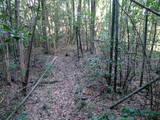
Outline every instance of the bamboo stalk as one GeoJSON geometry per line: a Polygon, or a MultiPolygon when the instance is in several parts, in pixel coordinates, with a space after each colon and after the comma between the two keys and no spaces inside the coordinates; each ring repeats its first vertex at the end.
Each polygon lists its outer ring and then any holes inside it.
{"type": "Polygon", "coordinates": [[[43,74],[41,76],[37,81],[35,85],[33,86],[31,90],[28,94],[19,104],[19,106],[18,104],[9,116],[8,116],[6,120],[10,120],[17,111],[23,106],[26,101],[36,88],[43,79],[43,78],[45,75],[51,68],[53,64],[57,58],[56,56],[52,61],[49,67],[47,67],[43,74]]]}
{"type": "Polygon", "coordinates": [[[112,109],[123,102],[131,97],[141,91],[147,87],[160,80],[160,77],[156,78],[156,79],[151,81],[147,83],[141,87],[132,92],[126,96],[122,98],[116,102],[112,105],[111,104],[110,109],[112,109]]]}
{"type": "Polygon", "coordinates": [[[135,0],[131,0],[129,1],[133,2],[139,6],[149,11],[158,16],[160,16],[160,12],[154,10],[146,6],[135,0]]]}

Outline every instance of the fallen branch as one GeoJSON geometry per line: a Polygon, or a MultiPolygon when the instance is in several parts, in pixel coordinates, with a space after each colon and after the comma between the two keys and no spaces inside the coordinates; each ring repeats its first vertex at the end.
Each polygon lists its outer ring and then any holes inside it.
{"type": "Polygon", "coordinates": [[[2,97],[0,101],[0,104],[4,101],[4,97],[2,97]]]}
{"type": "Polygon", "coordinates": [[[10,120],[17,111],[23,106],[26,101],[36,88],[43,79],[43,78],[45,75],[51,68],[53,64],[57,58],[58,57],[55,57],[50,64],[46,69],[39,79],[38,79],[36,83],[32,88],[30,92],[28,94],[20,103],[13,111],[8,117],[6,120],[10,120]]]}
{"type": "Polygon", "coordinates": [[[119,100],[111,106],[110,105],[110,109],[112,109],[123,102],[131,97],[141,91],[147,87],[160,80],[160,77],[159,77],[154,80],[147,83],[143,86],[137,89],[131,93],[124,97],[119,100]]]}
{"type": "Polygon", "coordinates": [[[47,85],[52,84],[56,84],[54,83],[63,82],[61,81],[44,81],[43,83],[42,81],[40,85],[44,85],[49,84],[47,85]]]}
{"type": "Polygon", "coordinates": [[[133,2],[139,6],[153,13],[158,16],[160,16],[160,12],[154,10],[146,6],[135,0],[131,0],[129,1],[133,2]]]}

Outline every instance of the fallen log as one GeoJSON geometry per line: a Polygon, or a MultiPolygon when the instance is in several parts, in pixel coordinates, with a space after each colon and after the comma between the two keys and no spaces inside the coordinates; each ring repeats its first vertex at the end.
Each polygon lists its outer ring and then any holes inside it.
{"type": "Polygon", "coordinates": [[[120,104],[134,95],[146,88],[156,82],[160,80],[160,77],[156,78],[156,79],[151,81],[147,83],[141,87],[132,92],[126,96],[122,98],[112,105],[111,104],[110,109],[112,109],[116,107],[116,106],[120,104]]]}
{"type": "Polygon", "coordinates": [[[36,83],[32,88],[31,90],[27,95],[20,103],[19,106],[18,104],[16,108],[15,106],[15,108],[7,118],[6,120],[10,120],[13,116],[24,104],[29,97],[41,82],[43,79],[43,78],[45,75],[51,68],[53,64],[57,58],[58,57],[55,57],[50,64],[46,69],[39,79],[38,79],[36,83]]]}

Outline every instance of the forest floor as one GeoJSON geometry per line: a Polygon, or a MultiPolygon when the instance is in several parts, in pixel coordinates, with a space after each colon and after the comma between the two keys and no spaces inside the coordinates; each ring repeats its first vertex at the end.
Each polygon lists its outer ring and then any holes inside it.
{"type": "MultiPolygon", "coordinates": [[[[49,74],[44,80],[42,83],[42,85],[35,90],[32,96],[28,102],[29,104],[26,104],[26,110],[29,112],[28,117],[32,120],[71,120],[75,119],[72,114],[74,112],[75,108],[75,96],[76,79],[82,75],[82,73],[76,64],[78,63],[74,60],[74,56],[65,56],[65,54],[58,54],[55,62],[52,69],[51,70],[49,74]],[[50,82],[47,84],[43,84],[45,81],[45,83],[50,82]],[[30,104],[30,103],[32,103],[34,104],[30,104]]],[[[54,58],[54,56],[50,56],[50,60],[54,58]]]]}
{"type": "MultiPolygon", "coordinates": [[[[75,49],[68,49],[64,48],[59,50],[53,55],[46,55],[42,53],[37,53],[33,51],[29,85],[28,92],[36,81],[43,73],[50,62],[56,57],[57,57],[52,68],[43,78],[43,80],[29,98],[26,102],[24,107],[16,114],[16,119],[12,119],[15,120],[73,120],[97,120],[97,116],[109,115],[112,119],[117,119],[112,116],[117,116],[117,117],[121,116],[121,111],[123,107],[122,106],[134,105],[135,107],[139,107],[139,103],[143,103],[145,105],[142,98],[136,95],[132,98],[124,103],[118,106],[117,109],[111,110],[110,111],[109,107],[115,101],[122,97],[121,94],[116,94],[106,87],[107,84],[105,79],[103,77],[99,78],[95,81],[90,80],[88,72],[87,63],[88,59],[96,57],[93,55],[88,54],[90,53],[85,53],[84,57],[78,61],[75,49]]],[[[8,107],[8,111],[13,108],[21,101],[23,97],[19,94],[15,93],[13,95],[14,89],[19,88],[13,86],[10,91],[8,96],[13,96],[12,101],[12,106],[8,107]]],[[[9,88],[3,88],[3,92],[4,91],[9,88]]],[[[1,109],[0,114],[2,110],[2,112],[7,110],[1,109]]],[[[5,101],[2,107],[6,105],[5,101]]],[[[92,68],[93,70],[97,70],[96,68],[92,68]]],[[[20,86],[18,83],[16,86],[20,86]]]]}
{"type": "MultiPolygon", "coordinates": [[[[66,53],[66,50],[62,50],[65,51],[64,53],[57,53],[56,55],[43,57],[44,60],[51,60],[56,56],[58,57],[57,58],[51,70],[48,74],[44,79],[40,85],[33,93],[25,105],[25,112],[27,113],[27,117],[31,120],[88,120],[96,114],[96,115],[100,112],[104,111],[110,104],[111,106],[111,100],[107,101],[99,96],[101,94],[98,90],[96,91],[92,89],[88,83],[87,85],[85,81],[86,77],[85,66],[84,67],[86,61],[88,57],[81,58],[78,62],[77,57],[74,52],[69,52],[69,51],[66,53]]],[[[31,71],[33,71],[31,76],[34,77],[36,74],[34,69],[31,71]]]]}

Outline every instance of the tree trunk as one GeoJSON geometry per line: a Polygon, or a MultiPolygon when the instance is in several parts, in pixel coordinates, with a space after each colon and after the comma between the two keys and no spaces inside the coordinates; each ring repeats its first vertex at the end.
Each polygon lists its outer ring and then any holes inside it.
{"type": "MultiPolygon", "coordinates": [[[[11,74],[9,69],[10,63],[9,48],[9,43],[6,43],[5,46],[4,51],[4,55],[6,67],[6,77],[8,84],[12,85],[11,84],[11,74]]],[[[6,1],[7,6],[6,9],[7,13],[7,17],[9,20],[10,25],[12,26],[12,18],[11,5],[11,1],[9,0],[6,1]]],[[[8,31],[7,35],[8,33],[7,37],[5,34],[4,39],[11,39],[10,33],[8,31]]]]}
{"type": "Polygon", "coordinates": [[[88,51],[89,48],[88,43],[88,24],[86,12],[87,12],[87,8],[86,1],[84,1],[84,5],[85,15],[84,20],[85,18],[84,22],[85,20],[85,37],[86,41],[85,39],[86,43],[86,50],[88,51]]]}
{"type": "MultiPolygon", "coordinates": [[[[128,86],[128,82],[131,71],[130,62],[130,53],[129,55],[130,47],[130,36],[129,23],[127,15],[125,19],[126,23],[125,21],[126,25],[126,30],[127,34],[126,32],[127,36],[127,49],[128,53],[127,58],[127,67],[126,65],[127,69],[126,67],[125,79],[123,84],[123,88],[126,94],[127,92],[128,86]]],[[[129,12],[129,8],[126,7],[126,11],[129,12]]]]}
{"type": "Polygon", "coordinates": [[[56,5],[55,10],[55,16],[54,21],[55,27],[54,31],[55,29],[55,49],[57,49],[58,45],[57,45],[59,38],[59,5],[58,1],[55,1],[55,7],[56,5]]]}
{"type": "Polygon", "coordinates": [[[47,36],[46,25],[47,20],[46,17],[47,19],[46,8],[47,10],[46,5],[46,0],[41,0],[42,12],[42,25],[43,39],[45,40],[44,45],[45,43],[44,51],[45,53],[49,53],[48,39],[47,37],[49,36],[47,36]]]}
{"type": "Polygon", "coordinates": [[[148,24],[148,10],[146,10],[145,13],[145,18],[144,31],[144,37],[143,50],[142,49],[143,53],[143,58],[141,71],[140,82],[140,88],[142,86],[143,82],[144,73],[146,60],[147,55],[146,54],[146,50],[147,38],[148,24]]]}
{"type": "Polygon", "coordinates": [[[69,1],[66,1],[67,17],[68,17],[67,27],[67,31],[68,35],[67,34],[68,38],[67,36],[67,42],[66,40],[67,44],[70,44],[72,40],[73,36],[72,38],[73,33],[71,32],[73,32],[72,29],[72,20],[70,6],[69,1]]]}
{"type": "Polygon", "coordinates": [[[114,34],[115,20],[115,0],[112,0],[112,18],[111,31],[110,45],[110,60],[109,69],[109,73],[108,84],[111,85],[112,73],[113,59],[113,53],[114,39],[114,34]]]}
{"type": "Polygon", "coordinates": [[[153,57],[152,56],[153,49],[155,44],[157,32],[157,20],[154,24],[153,22],[154,26],[154,33],[152,42],[151,46],[150,55],[149,53],[149,58],[153,57]]]}
{"type": "Polygon", "coordinates": [[[76,35],[77,47],[77,51],[78,59],[80,58],[80,54],[81,54],[83,58],[83,51],[81,37],[81,23],[82,25],[81,14],[82,16],[81,12],[82,0],[79,0],[78,6],[77,15],[76,30],[76,35]]]}
{"type": "Polygon", "coordinates": [[[116,92],[117,82],[117,76],[118,72],[117,74],[118,60],[118,49],[119,35],[119,7],[117,2],[120,2],[117,0],[116,2],[115,11],[116,15],[115,13],[115,30],[116,28],[115,33],[115,59],[114,57],[115,61],[115,65],[114,76],[114,92],[116,92]]]}
{"type": "Polygon", "coordinates": [[[95,0],[91,0],[91,19],[90,32],[90,45],[91,43],[90,50],[92,55],[95,51],[95,47],[94,43],[95,37],[95,24],[96,10],[96,1],[95,0]]]}
{"type": "Polygon", "coordinates": [[[72,25],[73,23],[72,27],[73,31],[73,36],[72,34],[74,40],[75,38],[75,2],[76,1],[72,0],[72,25]]]}
{"type": "Polygon", "coordinates": [[[39,14],[40,5],[40,1],[38,1],[39,3],[38,2],[39,5],[38,6],[37,13],[35,17],[33,26],[32,31],[32,35],[30,39],[29,44],[27,58],[27,62],[26,69],[25,78],[23,84],[23,94],[26,95],[27,91],[28,79],[29,79],[30,65],[31,58],[32,48],[34,40],[35,33],[37,24],[37,22],[39,14]]]}
{"type": "MultiPolygon", "coordinates": [[[[24,81],[25,69],[25,55],[24,48],[25,50],[22,40],[17,41],[19,42],[19,51],[20,55],[19,58],[21,73],[21,77],[22,83],[24,81]]],[[[19,29],[20,25],[20,21],[19,14],[20,16],[19,10],[20,4],[20,0],[15,0],[15,17],[16,15],[15,19],[16,23],[16,28],[19,29]]]]}

